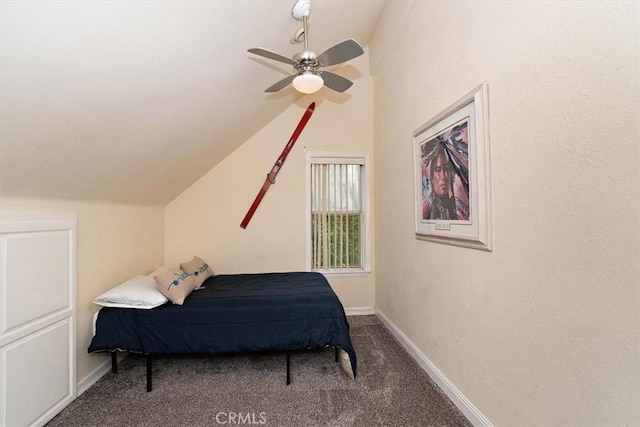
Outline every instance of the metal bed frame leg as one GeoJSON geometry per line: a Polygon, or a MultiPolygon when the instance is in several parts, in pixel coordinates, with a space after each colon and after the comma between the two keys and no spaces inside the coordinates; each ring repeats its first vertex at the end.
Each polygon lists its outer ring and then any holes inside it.
{"type": "Polygon", "coordinates": [[[290,354],[288,351],[286,354],[286,385],[290,385],[290,354]]]}
{"type": "Polygon", "coordinates": [[[149,353],[146,356],[146,370],[147,380],[146,391],[151,393],[152,389],[152,357],[149,353]]]}
{"type": "MultiPolygon", "coordinates": [[[[146,354],[146,391],[151,393],[152,389],[152,367],[153,359],[151,354],[146,354]]],[[[290,352],[286,352],[286,385],[290,385],[291,381],[291,375],[290,362],[291,356],[290,352]]],[[[112,372],[117,373],[117,352],[111,352],[111,356],[112,372]]],[[[335,358],[336,363],[339,359],[339,348],[334,346],[335,358]]]]}

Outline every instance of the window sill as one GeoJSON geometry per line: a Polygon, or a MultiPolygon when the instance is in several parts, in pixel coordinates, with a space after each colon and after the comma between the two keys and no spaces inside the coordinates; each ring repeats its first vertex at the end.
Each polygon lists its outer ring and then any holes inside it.
{"type": "Polygon", "coordinates": [[[326,276],[335,277],[361,277],[369,275],[371,272],[370,270],[358,269],[351,270],[312,270],[318,272],[326,276]]]}

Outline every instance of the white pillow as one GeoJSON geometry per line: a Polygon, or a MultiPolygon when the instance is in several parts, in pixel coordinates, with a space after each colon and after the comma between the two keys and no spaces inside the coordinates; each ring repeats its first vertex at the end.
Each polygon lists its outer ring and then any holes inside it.
{"type": "Polygon", "coordinates": [[[169,300],[158,291],[155,280],[153,276],[149,276],[139,275],[119,285],[97,297],[92,301],[96,304],[108,307],[113,307],[143,309],[152,309],[165,303],[169,300]]]}

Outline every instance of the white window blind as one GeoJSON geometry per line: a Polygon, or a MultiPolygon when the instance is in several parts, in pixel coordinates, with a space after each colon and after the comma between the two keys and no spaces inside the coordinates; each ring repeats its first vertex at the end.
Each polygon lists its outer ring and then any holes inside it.
{"type": "Polygon", "coordinates": [[[362,194],[363,166],[361,159],[340,158],[327,160],[323,159],[315,159],[311,166],[311,270],[344,271],[363,268],[363,198],[362,194]]]}

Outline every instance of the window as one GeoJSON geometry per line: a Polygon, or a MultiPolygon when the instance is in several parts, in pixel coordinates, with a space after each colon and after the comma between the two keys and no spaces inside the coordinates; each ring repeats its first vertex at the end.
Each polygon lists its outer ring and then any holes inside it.
{"type": "Polygon", "coordinates": [[[308,175],[308,223],[307,252],[309,269],[329,273],[342,273],[361,272],[369,269],[367,244],[368,226],[366,207],[366,155],[343,155],[337,154],[325,155],[309,153],[307,165],[308,175]]]}

